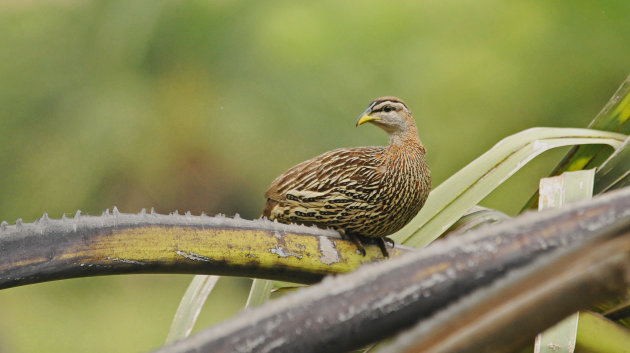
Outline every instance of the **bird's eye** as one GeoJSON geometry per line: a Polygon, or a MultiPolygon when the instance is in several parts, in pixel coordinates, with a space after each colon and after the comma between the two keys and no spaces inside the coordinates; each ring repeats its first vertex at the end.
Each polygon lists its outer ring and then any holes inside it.
{"type": "Polygon", "coordinates": [[[384,107],[383,110],[385,112],[390,112],[395,109],[391,106],[388,105],[384,107]]]}

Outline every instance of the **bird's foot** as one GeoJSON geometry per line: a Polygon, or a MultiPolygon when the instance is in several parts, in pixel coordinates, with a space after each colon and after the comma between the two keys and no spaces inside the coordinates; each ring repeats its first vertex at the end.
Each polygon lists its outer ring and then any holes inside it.
{"type": "Polygon", "coordinates": [[[356,246],[358,251],[364,256],[366,255],[366,251],[360,239],[357,235],[350,233],[346,233],[346,232],[342,230],[338,230],[342,237],[343,238],[351,240],[356,246]]]}
{"type": "Polygon", "coordinates": [[[388,237],[383,237],[382,239],[386,242],[384,243],[389,243],[390,245],[390,247],[394,248],[395,246],[395,241],[392,239],[388,237]]]}
{"type": "Polygon", "coordinates": [[[393,249],[395,245],[395,244],[393,240],[391,238],[385,237],[380,237],[382,238],[377,238],[377,243],[384,257],[389,257],[389,254],[387,248],[387,243],[389,243],[393,249]]]}

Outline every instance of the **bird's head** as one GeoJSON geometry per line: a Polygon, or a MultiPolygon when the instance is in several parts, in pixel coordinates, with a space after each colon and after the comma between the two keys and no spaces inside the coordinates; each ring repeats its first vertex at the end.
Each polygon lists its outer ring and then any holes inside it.
{"type": "Polygon", "coordinates": [[[411,112],[405,103],[400,99],[396,97],[382,97],[374,100],[368,107],[359,117],[356,123],[357,127],[367,122],[373,123],[381,128],[391,135],[406,135],[410,133],[417,135],[416,125],[411,112]]]}

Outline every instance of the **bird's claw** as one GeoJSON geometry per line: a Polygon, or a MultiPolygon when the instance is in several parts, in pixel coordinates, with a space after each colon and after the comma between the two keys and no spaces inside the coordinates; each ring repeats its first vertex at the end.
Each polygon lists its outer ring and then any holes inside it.
{"type": "Polygon", "coordinates": [[[366,256],[366,251],[360,239],[357,235],[351,233],[347,233],[343,230],[337,230],[344,239],[348,239],[352,241],[355,245],[357,249],[362,256],[366,256]]]}

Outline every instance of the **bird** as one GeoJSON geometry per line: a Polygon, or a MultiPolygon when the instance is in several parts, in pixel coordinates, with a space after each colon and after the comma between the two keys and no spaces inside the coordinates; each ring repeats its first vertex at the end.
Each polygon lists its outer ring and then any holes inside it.
{"type": "Polygon", "coordinates": [[[334,229],[355,243],[360,253],[366,255],[362,242],[370,238],[376,240],[384,256],[388,257],[385,241],[395,244],[388,236],[394,233],[410,222],[423,206],[428,196],[431,185],[430,171],[425,158],[426,150],[420,139],[413,115],[407,104],[397,97],[387,96],[374,99],[356,121],[356,128],[368,122],[384,130],[389,136],[388,146],[373,146],[340,148],[327,152],[298,164],[284,172],[273,181],[265,194],[266,202],[262,217],[282,223],[293,223],[334,229]]]}

